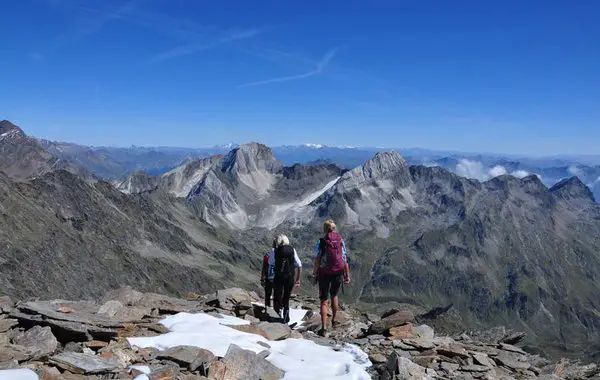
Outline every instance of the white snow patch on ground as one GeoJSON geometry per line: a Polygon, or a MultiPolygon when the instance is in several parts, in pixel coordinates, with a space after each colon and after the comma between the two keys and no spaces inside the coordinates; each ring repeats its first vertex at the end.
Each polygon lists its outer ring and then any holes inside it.
{"type": "Polygon", "coordinates": [[[151,370],[149,366],[139,365],[135,365],[130,367],[130,371],[135,369],[143,374],[149,375],[151,374],[151,370]]]}
{"type": "Polygon", "coordinates": [[[38,375],[33,371],[29,369],[10,369],[8,370],[0,370],[0,380],[39,380],[38,375]]]}
{"type": "Polygon", "coordinates": [[[286,372],[284,380],[310,380],[314,379],[327,380],[366,380],[371,379],[365,369],[371,365],[366,354],[355,346],[345,345],[335,349],[318,345],[312,341],[300,339],[289,339],[281,341],[267,341],[263,336],[241,332],[226,326],[228,324],[245,324],[249,322],[233,317],[227,317],[220,319],[207,314],[178,313],[160,322],[172,332],[155,337],[128,338],[129,344],[142,348],[152,347],[161,350],[183,345],[193,346],[209,350],[217,356],[224,357],[231,343],[244,349],[259,353],[266,349],[257,342],[267,343],[271,348],[271,353],[266,359],[286,372]]]}

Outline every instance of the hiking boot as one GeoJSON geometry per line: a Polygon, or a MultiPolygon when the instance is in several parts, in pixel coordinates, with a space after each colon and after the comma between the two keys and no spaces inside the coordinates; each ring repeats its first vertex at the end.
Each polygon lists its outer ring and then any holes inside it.
{"type": "Polygon", "coordinates": [[[340,326],[340,323],[336,321],[332,321],[331,324],[332,324],[332,328],[336,328],[340,326]]]}
{"type": "Polygon", "coordinates": [[[328,333],[326,329],[320,329],[318,332],[318,334],[319,336],[327,338],[329,334],[328,333]]]}

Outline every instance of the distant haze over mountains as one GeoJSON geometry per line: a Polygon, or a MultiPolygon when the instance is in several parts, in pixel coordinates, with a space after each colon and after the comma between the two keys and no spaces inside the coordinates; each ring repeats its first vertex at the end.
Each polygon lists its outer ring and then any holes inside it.
{"type": "MultiPolygon", "coordinates": [[[[521,178],[531,174],[536,174],[546,186],[550,187],[566,178],[577,176],[591,188],[597,200],[600,200],[600,156],[519,157],[508,155],[500,155],[435,151],[418,148],[396,149],[412,165],[439,166],[465,177],[485,181],[503,174],[509,174],[521,178]]],[[[151,175],[162,174],[192,159],[206,157],[217,154],[223,154],[240,145],[233,143],[205,148],[151,147],[130,147],[126,148],[106,147],[91,147],[67,143],[40,140],[43,147],[55,156],[78,164],[98,176],[110,180],[121,180],[137,171],[144,171],[151,175]]],[[[313,143],[298,145],[289,145],[272,147],[273,155],[286,165],[301,164],[330,163],[349,169],[362,165],[377,152],[393,150],[388,148],[350,147],[342,146],[334,147],[313,143]]]]}

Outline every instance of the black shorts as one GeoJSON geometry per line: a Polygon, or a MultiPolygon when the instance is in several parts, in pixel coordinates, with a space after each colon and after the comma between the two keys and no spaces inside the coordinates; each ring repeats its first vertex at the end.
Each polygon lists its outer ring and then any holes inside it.
{"type": "Polygon", "coordinates": [[[323,301],[328,300],[330,296],[332,297],[336,297],[342,284],[343,278],[343,273],[331,275],[325,274],[319,275],[319,286],[320,300],[323,301]]]}

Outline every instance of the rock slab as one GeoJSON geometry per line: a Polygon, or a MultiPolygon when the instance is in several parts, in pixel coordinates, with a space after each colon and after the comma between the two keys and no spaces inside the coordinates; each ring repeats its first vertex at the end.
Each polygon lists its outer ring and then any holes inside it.
{"type": "Polygon", "coordinates": [[[93,355],[79,353],[65,352],[50,358],[50,363],[76,374],[82,374],[82,375],[103,373],[117,371],[119,367],[118,363],[109,360],[105,360],[93,355]]]}

